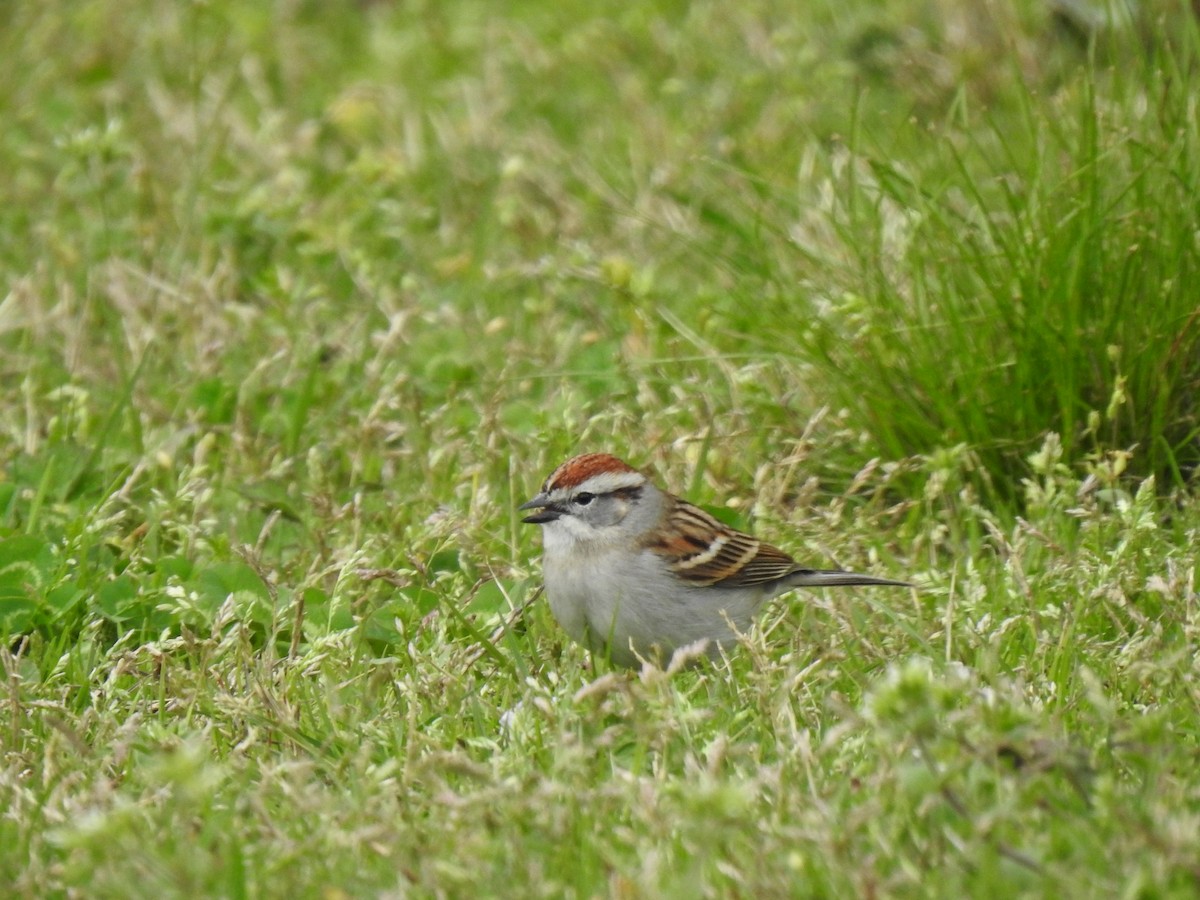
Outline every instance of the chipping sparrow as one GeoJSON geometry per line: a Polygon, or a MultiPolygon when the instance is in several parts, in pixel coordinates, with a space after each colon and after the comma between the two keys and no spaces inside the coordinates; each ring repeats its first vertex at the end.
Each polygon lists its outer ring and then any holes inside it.
{"type": "Polygon", "coordinates": [[[546,590],[554,617],[572,638],[622,666],[636,666],[641,656],[666,662],[677,648],[707,639],[710,657],[750,627],[754,615],[766,600],[801,586],[881,585],[907,587],[908,583],[836,570],[817,570],[803,567],[779,549],[723,525],[705,511],[653,485],[645,475],[610,454],[592,453],[570,458],[549,475],[538,495],[518,508],[533,511],[522,522],[543,525],[543,565],[546,590]]]}

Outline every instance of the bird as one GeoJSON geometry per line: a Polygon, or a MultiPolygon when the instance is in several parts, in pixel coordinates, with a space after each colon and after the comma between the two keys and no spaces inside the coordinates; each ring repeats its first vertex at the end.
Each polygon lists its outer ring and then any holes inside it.
{"type": "Polygon", "coordinates": [[[542,526],[544,587],[554,619],[573,640],[621,667],[636,667],[647,661],[665,665],[677,650],[702,643],[708,656],[715,659],[749,629],[756,614],[769,599],[800,587],[865,586],[913,587],[907,582],[835,569],[815,569],[800,564],[782,550],[722,523],[704,510],[657,486],[642,472],[610,453],[590,452],[567,459],[548,476],[536,496],[519,506],[524,523],[542,526]]]}

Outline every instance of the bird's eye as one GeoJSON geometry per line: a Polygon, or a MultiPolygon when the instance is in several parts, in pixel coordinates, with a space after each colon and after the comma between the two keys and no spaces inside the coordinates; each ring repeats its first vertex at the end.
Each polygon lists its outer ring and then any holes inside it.
{"type": "Polygon", "coordinates": [[[574,502],[578,505],[585,506],[591,503],[595,498],[595,494],[584,492],[579,494],[574,498],[574,502]]]}

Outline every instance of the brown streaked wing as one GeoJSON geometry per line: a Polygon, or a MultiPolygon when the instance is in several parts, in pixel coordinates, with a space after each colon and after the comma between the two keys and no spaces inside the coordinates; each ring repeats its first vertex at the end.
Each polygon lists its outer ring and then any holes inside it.
{"type": "Polygon", "coordinates": [[[729,528],[702,510],[684,501],[678,501],[667,520],[668,534],[649,548],[668,559],[677,576],[686,582],[699,586],[713,585],[735,587],[755,585],[780,578],[797,568],[795,562],[783,552],[748,535],[729,528]],[[714,548],[709,539],[714,533],[720,537],[719,546],[714,548]]]}
{"type": "Polygon", "coordinates": [[[801,568],[788,554],[771,545],[759,542],[758,552],[740,571],[718,583],[730,586],[749,586],[778,580],[801,568]]]}

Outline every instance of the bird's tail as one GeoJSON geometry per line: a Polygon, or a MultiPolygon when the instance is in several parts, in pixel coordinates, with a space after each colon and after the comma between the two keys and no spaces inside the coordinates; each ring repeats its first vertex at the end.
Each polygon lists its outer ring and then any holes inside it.
{"type": "Polygon", "coordinates": [[[910,583],[838,570],[822,570],[800,569],[788,575],[786,579],[788,584],[798,587],[859,586],[881,586],[914,587],[910,583]]]}

